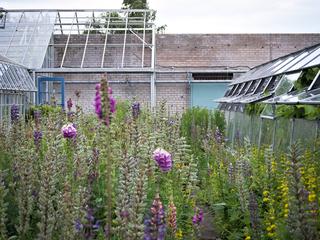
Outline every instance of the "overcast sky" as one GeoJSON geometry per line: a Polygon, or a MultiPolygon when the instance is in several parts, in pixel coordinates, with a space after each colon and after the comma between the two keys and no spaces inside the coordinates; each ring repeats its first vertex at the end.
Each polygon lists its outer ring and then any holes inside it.
{"type": "MultiPolygon", "coordinates": [[[[319,13],[320,5],[320,0],[219,0],[149,0],[149,7],[157,11],[157,26],[167,24],[167,28],[166,33],[277,33],[282,32],[287,33],[316,32],[320,32],[320,17],[319,13]]],[[[122,0],[0,0],[0,7],[9,8],[57,8],[61,9],[84,8],[101,8],[108,9],[121,8],[122,0]]]]}

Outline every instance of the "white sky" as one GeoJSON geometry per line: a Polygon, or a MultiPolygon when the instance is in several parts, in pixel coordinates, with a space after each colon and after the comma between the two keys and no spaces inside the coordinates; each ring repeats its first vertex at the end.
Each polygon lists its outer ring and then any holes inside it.
{"type": "MultiPolygon", "coordinates": [[[[156,22],[158,26],[167,24],[167,28],[166,33],[277,33],[281,32],[286,33],[302,33],[300,32],[315,33],[320,32],[320,20],[319,16],[320,0],[149,0],[150,8],[157,10],[157,18],[156,22]]],[[[88,8],[92,9],[99,8],[110,9],[121,8],[122,0],[0,0],[0,6],[8,9],[13,8],[43,8],[70,9],[75,8],[82,9],[88,8]]]]}

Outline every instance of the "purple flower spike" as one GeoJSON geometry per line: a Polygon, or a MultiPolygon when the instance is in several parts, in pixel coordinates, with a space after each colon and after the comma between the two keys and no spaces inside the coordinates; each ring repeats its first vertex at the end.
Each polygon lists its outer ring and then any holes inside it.
{"type": "Polygon", "coordinates": [[[70,112],[73,105],[72,99],[70,97],[67,102],[67,107],[69,112],[70,112]]]}
{"type": "Polygon", "coordinates": [[[223,135],[218,127],[217,127],[215,131],[214,136],[216,143],[221,144],[223,143],[223,135]]]}
{"type": "Polygon", "coordinates": [[[12,122],[16,122],[19,118],[19,107],[15,104],[14,103],[11,107],[11,120],[12,122]]]}
{"type": "Polygon", "coordinates": [[[38,130],[35,130],[34,133],[34,142],[36,146],[39,146],[40,143],[42,138],[42,132],[38,130]]]}
{"type": "Polygon", "coordinates": [[[140,113],[140,103],[136,102],[132,104],[132,115],[134,119],[137,119],[140,113]]]}
{"type": "Polygon", "coordinates": [[[65,124],[61,129],[61,131],[65,139],[66,138],[71,139],[76,137],[77,135],[77,131],[75,127],[72,123],[68,123],[70,124],[65,124]]]}
{"type": "Polygon", "coordinates": [[[81,220],[76,220],[75,223],[75,228],[77,232],[80,232],[83,228],[83,224],[79,221],[81,220]]]}
{"type": "Polygon", "coordinates": [[[110,112],[113,113],[115,112],[116,108],[116,100],[111,96],[109,96],[110,106],[110,112]]]}
{"type": "Polygon", "coordinates": [[[199,225],[203,220],[203,211],[204,210],[200,209],[197,208],[195,213],[193,217],[192,216],[192,221],[194,225],[199,225]]]}
{"type": "Polygon", "coordinates": [[[172,163],[171,154],[163,149],[159,148],[157,148],[153,153],[153,158],[157,163],[161,170],[161,171],[166,172],[168,172],[172,167],[172,163]]]}
{"type": "MultiPolygon", "coordinates": [[[[97,84],[95,90],[96,88],[96,95],[94,100],[95,112],[100,120],[101,119],[103,118],[103,113],[102,108],[103,110],[102,103],[102,99],[101,94],[104,94],[102,93],[101,92],[101,84],[97,84]]],[[[109,109],[110,113],[114,113],[116,110],[116,100],[111,96],[112,92],[112,90],[109,86],[108,88],[108,92],[109,104],[109,109]]],[[[109,117],[107,113],[105,121],[108,126],[109,123],[109,117]]]]}

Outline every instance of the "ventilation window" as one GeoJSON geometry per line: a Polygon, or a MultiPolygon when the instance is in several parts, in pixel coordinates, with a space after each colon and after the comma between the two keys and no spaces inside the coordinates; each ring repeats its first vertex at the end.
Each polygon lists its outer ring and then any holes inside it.
{"type": "Polygon", "coordinates": [[[213,73],[193,73],[192,75],[194,80],[232,80],[233,78],[233,73],[225,72],[217,72],[213,73]]]}

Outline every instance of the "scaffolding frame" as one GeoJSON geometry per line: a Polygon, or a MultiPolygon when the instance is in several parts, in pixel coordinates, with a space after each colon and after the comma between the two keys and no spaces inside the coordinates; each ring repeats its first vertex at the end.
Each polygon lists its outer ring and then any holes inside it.
{"type": "MultiPolygon", "coordinates": [[[[156,39],[155,41],[156,28],[152,18],[154,11],[145,9],[74,9],[70,10],[62,9],[6,9],[0,11],[4,13],[8,20],[12,14],[16,20],[16,24],[15,28],[10,30],[11,36],[11,41],[1,41],[1,28],[0,33],[0,51],[5,48],[5,52],[1,52],[5,55],[12,49],[17,48],[23,48],[23,53],[21,57],[17,55],[16,59],[23,59],[20,64],[24,65],[24,61],[29,55],[29,51],[35,48],[44,47],[45,51],[40,53],[42,61],[47,57],[49,47],[54,48],[58,47],[63,48],[63,54],[59,63],[54,66],[54,63],[44,69],[42,65],[33,66],[31,65],[27,66],[33,73],[35,83],[38,76],[44,73],[51,75],[56,72],[71,73],[75,72],[82,73],[103,73],[107,72],[128,73],[144,73],[150,75],[150,81],[151,107],[155,107],[156,103],[155,91],[156,83],[156,76],[155,63],[156,55],[155,51],[156,47],[156,39]],[[101,58],[100,67],[86,67],[85,64],[87,57],[89,47],[95,47],[103,49],[101,58]],[[114,47],[121,48],[121,56],[120,65],[116,67],[110,67],[106,66],[106,60],[108,47],[114,47]],[[83,50],[79,66],[73,67],[66,66],[66,58],[69,50],[74,47],[82,48],[83,50]],[[130,51],[131,47],[141,49],[140,62],[134,66],[126,63],[126,58],[130,51]],[[34,36],[41,27],[50,31],[51,23],[53,27],[49,37],[51,38],[43,42],[38,40],[34,41],[34,36]],[[23,42],[19,41],[12,42],[16,37],[18,28],[23,28],[26,32],[31,28],[31,36],[28,35],[27,41],[23,42]],[[109,43],[108,39],[111,34],[117,34],[123,36],[123,42],[109,43]],[[67,41],[63,43],[56,43],[51,40],[58,35],[62,35],[67,37],[67,41]],[[104,42],[95,43],[89,42],[93,35],[98,35],[103,36],[104,42]],[[85,35],[85,42],[71,42],[72,36],[82,36],[85,35]],[[42,21],[42,15],[54,16],[54,22],[49,21],[45,22],[42,21]],[[133,43],[128,40],[129,33],[131,38],[135,38],[133,43]],[[151,54],[147,54],[146,48],[151,50],[151,54]]],[[[53,54],[49,58],[54,59],[53,54]]]]}

